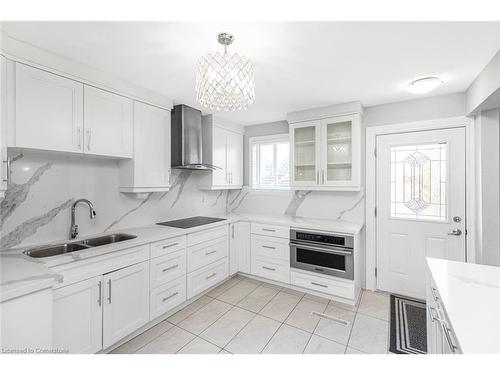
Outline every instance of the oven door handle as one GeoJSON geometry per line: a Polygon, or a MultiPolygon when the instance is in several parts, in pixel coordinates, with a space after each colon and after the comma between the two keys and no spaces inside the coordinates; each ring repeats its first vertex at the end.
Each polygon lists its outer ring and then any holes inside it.
{"type": "Polygon", "coordinates": [[[351,251],[341,250],[337,248],[332,248],[322,247],[318,246],[316,247],[290,242],[289,245],[291,247],[295,247],[295,248],[299,247],[308,250],[312,250],[316,251],[327,252],[335,254],[346,255],[351,255],[354,253],[351,251]]]}

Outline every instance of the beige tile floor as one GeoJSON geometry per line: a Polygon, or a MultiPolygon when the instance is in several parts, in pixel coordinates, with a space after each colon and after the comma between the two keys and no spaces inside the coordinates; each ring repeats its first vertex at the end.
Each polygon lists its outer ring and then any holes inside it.
{"type": "Polygon", "coordinates": [[[388,341],[389,296],[385,294],[363,291],[360,302],[357,306],[351,306],[243,277],[237,275],[152,328],[117,348],[110,353],[215,354],[265,353],[284,354],[342,354],[387,353],[388,341]],[[349,322],[349,326],[344,326],[335,321],[312,314],[313,311],[340,318],[349,322]]]}

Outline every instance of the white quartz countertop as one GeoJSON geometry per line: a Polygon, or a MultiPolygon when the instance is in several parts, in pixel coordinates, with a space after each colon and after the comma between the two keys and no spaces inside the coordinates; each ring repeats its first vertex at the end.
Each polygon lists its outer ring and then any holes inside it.
{"type": "MultiPolygon", "coordinates": [[[[278,225],[348,234],[357,234],[362,229],[362,225],[343,221],[302,218],[280,216],[249,214],[235,214],[224,217],[218,216],[227,220],[187,229],[183,229],[157,225],[153,224],[148,226],[122,229],[116,231],[80,237],[73,242],[77,242],[89,238],[116,233],[124,233],[136,236],[134,239],[45,258],[30,258],[22,252],[39,245],[33,245],[1,251],[2,269],[0,292],[3,300],[12,298],[43,289],[59,281],[61,277],[49,269],[52,267],[81,261],[102,255],[127,249],[149,243],[204,230],[240,221],[250,221],[278,225]]],[[[66,241],[62,240],[53,243],[61,243],[66,241]]]]}
{"type": "Polygon", "coordinates": [[[427,263],[441,298],[442,303],[456,336],[463,353],[500,353],[500,267],[458,262],[431,258],[427,258],[427,263]]]}
{"type": "Polygon", "coordinates": [[[24,255],[0,255],[0,303],[20,296],[25,295],[51,287],[62,280],[62,277],[55,273],[43,264],[32,260],[24,255]]]}

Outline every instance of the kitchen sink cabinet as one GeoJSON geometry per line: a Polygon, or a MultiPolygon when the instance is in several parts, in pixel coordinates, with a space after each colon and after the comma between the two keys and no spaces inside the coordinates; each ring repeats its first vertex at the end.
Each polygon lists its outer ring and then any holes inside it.
{"type": "Polygon", "coordinates": [[[149,322],[149,262],[143,262],[103,275],[103,348],[107,348],[149,322]]]}
{"type": "Polygon", "coordinates": [[[53,301],[53,344],[54,348],[65,349],[69,350],[69,353],[96,353],[102,349],[102,312],[103,298],[102,294],[103,282],[103,276],[97,276],[92,278],[78,282],[74,284],[54,290],[53,301]]]}
{"type": "Polygon", "coordinates": [[[120,160],[120,191],[126,193],[138,193],[168,191],[171,184],[171,118],[170,111],[143,103],[134,101],[134,159],[120,160]]]}

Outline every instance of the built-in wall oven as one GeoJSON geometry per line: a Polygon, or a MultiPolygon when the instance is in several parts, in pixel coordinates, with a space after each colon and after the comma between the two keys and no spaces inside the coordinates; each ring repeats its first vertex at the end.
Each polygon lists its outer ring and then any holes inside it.
{"type": "Polygon", "coordinates": [[[290,231],[290,266],[294,268],[337,277],[354,280],[354,264],[353,260],[354,240],[353,236],[292,228],[290,231]]]}

